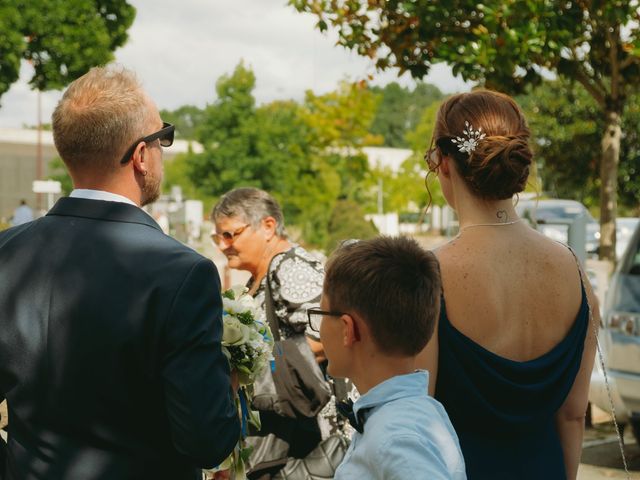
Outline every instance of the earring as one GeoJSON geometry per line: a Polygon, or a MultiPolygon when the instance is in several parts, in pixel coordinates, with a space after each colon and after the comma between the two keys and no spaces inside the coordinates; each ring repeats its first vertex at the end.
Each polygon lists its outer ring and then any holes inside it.
{"type": "Polygon", "coordinates": [[[142,173],[143,176],[147,176],[147,172],[148,174],[147,170],[143,170],[142,173]]]}

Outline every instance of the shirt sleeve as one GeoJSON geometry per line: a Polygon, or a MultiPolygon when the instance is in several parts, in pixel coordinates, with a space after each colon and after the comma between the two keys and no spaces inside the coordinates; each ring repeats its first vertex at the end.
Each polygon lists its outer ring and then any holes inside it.
{"type": "Polygon", "coordinates": [[[377,457],[380,461],[378,480],[403,480],[415,478],[416,472],[420,472],[420,478],[427,478],[431,480],[448,480],[452,478],[441,453],[434,444],[414,434],[404,434],[400,435],[394,435],[382,442],[377,457]]]}
{"type": "Polygon", "coordinates": [[[166,407],[175,447],[181,453],[191,459],[196,466],[210,468],[219,464],[228,456],[239,439],[240,427],[230,382],[230,374],[228,362],[221,349],[222,326],[222,302],[219,278],[212,261],[202,259],[192,267],[178,290],[169,313],[165,330],[165,352],[162,372],[166,400],[166,407]]]}
{"type": "Polygon", "coordinates": [[[306,310],[310,308],[318,307],[321,298],[324,273],[323,266],[319,262],[297,255],[286,255],[275,266],[271,276],[273,295],[277,315],[281,323],[285,324],[297,332],[303,332],[314,338],[319,337],[317,333],[308,328],[306,310]]]}

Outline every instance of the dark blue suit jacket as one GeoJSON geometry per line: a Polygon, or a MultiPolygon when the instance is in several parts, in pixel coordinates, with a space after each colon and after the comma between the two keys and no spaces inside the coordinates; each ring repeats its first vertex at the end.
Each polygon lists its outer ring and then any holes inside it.
{"type": "Polygon", "coordinates": [[[231,451],[239,436],[239,422],[230,386],[228,363],[221,351],[222,315],[219,278],[214,263],[164,234],[155,222],[138,207],[122,203],[64,197],[44,218],[0,233],[0,397],[7,397],[9,412],[9,437],[5,478],[20,480],[41,479],[165,479],[198,479],[198,467],[211,467],[222,461],[231,451]]]}

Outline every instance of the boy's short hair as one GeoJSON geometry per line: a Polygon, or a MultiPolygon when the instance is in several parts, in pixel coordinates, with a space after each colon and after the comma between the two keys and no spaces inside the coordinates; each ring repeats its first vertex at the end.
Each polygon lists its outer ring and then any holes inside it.
{"type": "Polygon", "coordinates": [[[343,244],[330,257],[326,266],[323,293],[329,297],[331,311],[355,312],[367,323],[377,347],[386,354],[409,356],[416,355],[425,347],[432,335],[440,309],[441,283],[439,264],[434,254],[420,247],[415,240],[403,237],[382,237],[343,244]]]}

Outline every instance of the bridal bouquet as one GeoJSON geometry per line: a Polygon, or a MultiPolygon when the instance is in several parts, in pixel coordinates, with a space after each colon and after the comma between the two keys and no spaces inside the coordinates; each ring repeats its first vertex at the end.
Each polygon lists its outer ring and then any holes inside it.
{"type": "Polygon", "coordinates": [[[216,468],[205,471],[205,478],[215,478],[215,473],[228,470],[230,480],[242,480],[246,479],[245,463],[252,450],[244,444],[244,440],[248,433],[248,423],[260,429],[260,420],[258,412],[251,411],[249,407],[252,398],[251,391],[251,386],[262,372],[271,365],[273,359],[272,352],[274,343],[272,334],[268,325],[258,319],[260,311],[253,298],[248,293],[248,288],[241,286],[235,286],[223,293],[223,325],[222,348],[223,352],[229,361],[231,369],[237,371],[240,387],[236,401],[242,425],[241,437],[233,453],[220,465],[216,468]]]}
{"type": "Polygon", "coordinates": [[[262,372],[269,366],[272,359],[273,337],[269,326],[261,321],[257,320],[260,311],[253,298],[247,292],[247,287],[235,286],[223,293],[223,336],[222,340],[223,350],[230,362],[230,367],[238,372],[240,385],[246,386],[251,385],[262,372]]]}

